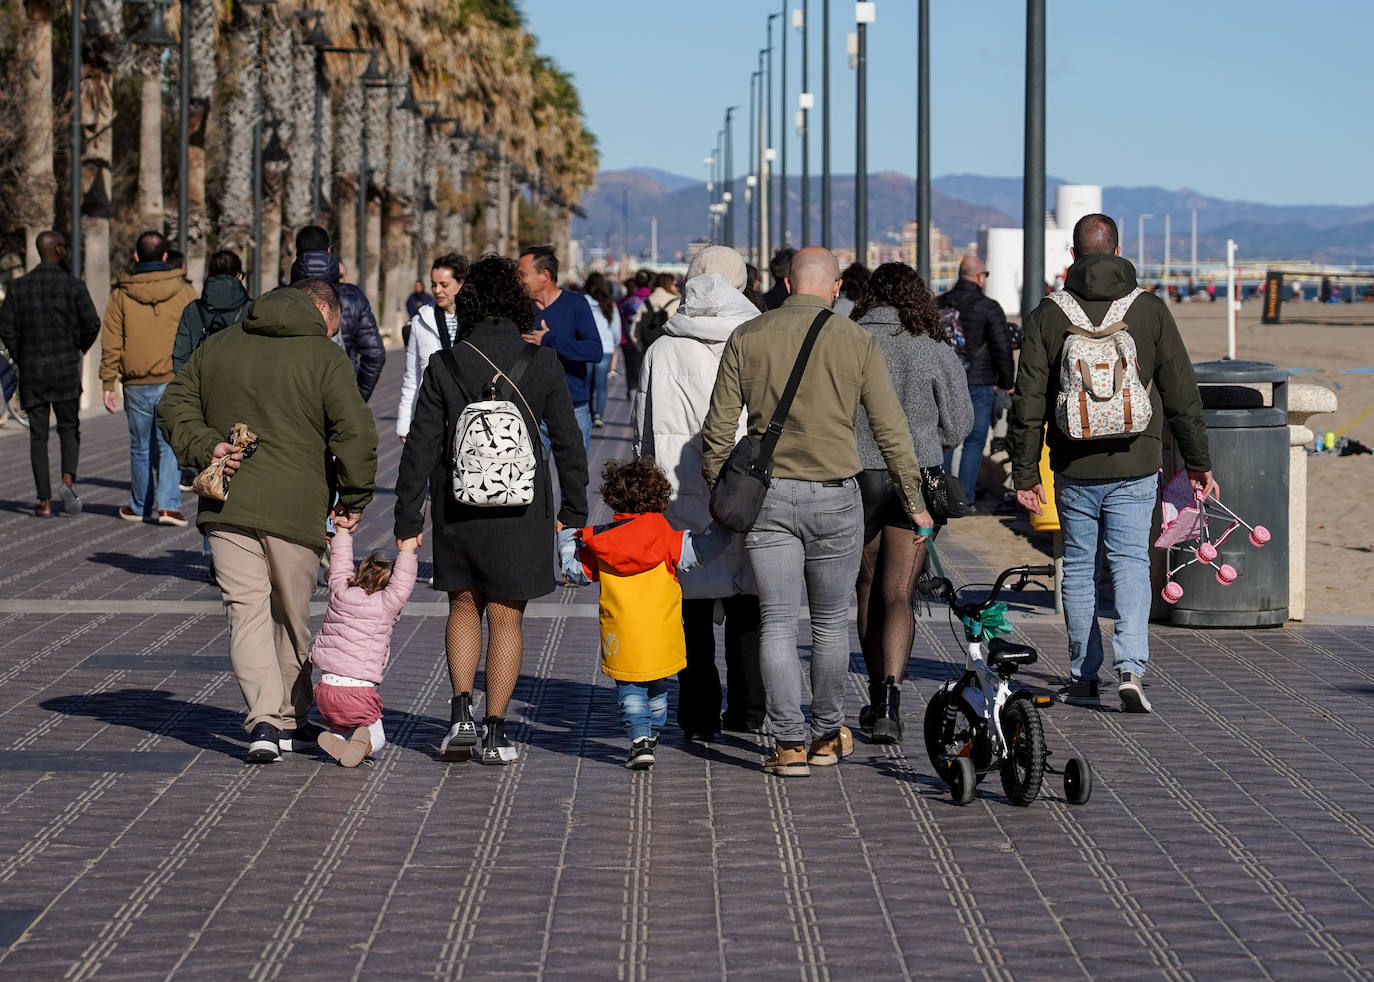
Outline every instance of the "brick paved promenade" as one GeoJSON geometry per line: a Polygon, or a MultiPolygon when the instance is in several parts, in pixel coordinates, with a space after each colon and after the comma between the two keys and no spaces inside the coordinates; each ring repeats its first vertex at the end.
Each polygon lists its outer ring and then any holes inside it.
{"type": "MultiPolygon", "coordinates": [[[[114,517],[127,492],[127,433],[122,414],[84,423],[82,518],[34,521],[25,435],[0,430],[0,975],[4,979],[802,979],[1370,979],[1374,973],[1374,629],[1330,624],[1261,632],[1152,629],[1151,718],[1055,705],[1045,716],[1051,749],[1092,758],[1097,788],[1088,806],[1068,806],[1056,781],[1031,808],[1009,806],[993,777],[970,807],[954,807],[924,756],[918,722],[927,696],[963,659],[943,617],[922,618],[905,687],[906,746],[859,745],[850,760],[797,782],[763,778],[758,743],[731,734],[704,748],[668,733],[653,773],[627,773],[613,687],[597,672],[594,594],[559,591],[533,606],[510,725],[524,759],[508,769],[436,761],[450,694],[441,656],[444,608],[422,587],[397,627],[385,696],[390,747],[355,772],[297,754],[274,766],[244,767],[240,696],[228,668],[224,620],[192,530],[132,526],[114,517]]],[[[398,444],[391,434],[401,363],[394,351],[375,403],[382,432],[381,491],[361,530],[364,545],[387,545],[398,444]]],[[[1048,687],[1066,670],[1062,626],[1045,612],[1044,595],[1022,594],[1018,630],[1045,652],[1026,680],[1048,687]]],[[[945,551],[960,579],[985,579],[998,567],[1034,557],[980,555],[978,516],[953,527],[945,551]]],[[[624,401],[593,442],[594,463],[627,450],[624,401]]],[[[852,722],[863,696],[856,644],[848,705],[852,722]]]]}

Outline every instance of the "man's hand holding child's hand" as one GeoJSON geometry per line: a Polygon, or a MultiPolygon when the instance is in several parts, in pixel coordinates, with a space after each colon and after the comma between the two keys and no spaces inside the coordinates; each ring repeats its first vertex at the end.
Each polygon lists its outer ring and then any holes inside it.
{"type": "Polygon", "coordinates": [[[409,538],[396,540],[397,549],[401,552],[416,552],[419,547],[422,543],[422,534],[409,538]]]}

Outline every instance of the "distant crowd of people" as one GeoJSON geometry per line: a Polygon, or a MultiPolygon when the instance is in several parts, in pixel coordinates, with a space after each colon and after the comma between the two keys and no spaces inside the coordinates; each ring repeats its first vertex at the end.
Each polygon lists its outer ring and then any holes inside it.
{"type": "Polygon", "coordinates": [[[158,232],[143,233],[101,319],[82,283],[61,268],[65,243],[54,231],[39,236],[40,265],[15,283],[0,310],[0,337],[19,369],[20,400],[29,415],[37,517],[55,514],[47,445],[50,414],[60,434],[62,509],[78,513],[80,359],[99,336],[104,407],[114,413],[121,392],[130,435],[130,497],[118,514],[128,521],[185,526],[179,499],[190,477],[212,466],[225,474],[220,493],[201,492],[197,520],[228,615],[230,659],[246,703],[247,760],[262,764],[315,748],[354,767],[386,743],[381,698],[394,623],[418,579],[417,551],[430,539],[433,588],[448,595],[445,653],[453,697],[439,758],[504,765],[519,758],[504,723],[522,663],[525,607],[563,582],[599,587],[601,668],[613,679],[629,742],[626,766],[648,769],[667,720],[669,679],[678,676],[677,724],[689,740],[712,740],[722,729],[771,735],[764,771],[789,778],[840,762],[854,747],[843,700],[852,602],[870,691],[857,723],[874,743],[902,741],[901,688],[913,642],[912,596],[928,579],[929,543],[947,522],[976,510],[979,475],[993,417],[1006,413],[1017,499],[1033,511],[1046,501],[1038,463],[1047,439],[1065,542],[1064,585],[1073,699],[1097,700],[1102,655],[1094,564],[1105,541],[1119,609],[1114,656],[1123,710],[1150,711],[1140,680],[1146,668],[1146,547],[1165,415],[1198,489],[1214,491],[1193,370],[1166,305],[1137,285],[1107,216],[1089,215],[1074,228],[1075,265],[1019,331],[983,289],[988,274],[977,256],[964,259],[954,287],[937,296],[909,265],[841,268],[828,249],[780,250],[771,260],[769,290],[736,249],[712,245],[695,254],[683,279],[643,269],[619,283],[595,271],[573,290],[551,247],[526,248],[517,259],[441,254],[407,300],[404,370],[394,430],[402,445],[393,517],[396,558],[373,552],[355,565],[353,538],[377,488],[378,433],[369,407],[386,355],[367,296],[345,280],[324,229],[300,229],[291,285],[249,298],[237,254],[215,252],[197,297],[158,232]],[[1126,331],[1157,412],[1143,431],[1070,438],[1055,421],[1068,384],[1060,369],[1071,336],[1126,331]],[[774,433],[766,492],[756,518],[733,532],[714,519],[713,493],[742,436],[774,433]],[[589,452],[623,376],[633,455],[602,467],[598,489],[613,518],[588,526],[589,452]],[[810,712],[803,706],[797,608],[804,587],[810,622],[810,712]],[[327,546],[329,605],[321,632],[311,638],[308,607],[327,546]],[[724,623],[724,680],[716,662],[715,625],[724,623]],[[485,693],[474,694],[478,666],[484,665],[485,693]]]}

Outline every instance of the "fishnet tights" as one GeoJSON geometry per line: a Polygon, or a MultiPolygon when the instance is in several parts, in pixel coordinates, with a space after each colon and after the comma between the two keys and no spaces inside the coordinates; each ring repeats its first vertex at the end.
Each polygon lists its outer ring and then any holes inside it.
{"type": "Polygon", "coordinates": [[[485,683],[486,700],[484,714],[492,716],[504,716],[520,672],[523,645],[522,622],[526,600],[513,601],[487,597],[474,590],[449,593],[450,607],[446,630],[446,650],[450,677],[454,693],[472,692],[482,648],[482,620],[485,613],[488,631],[485,683]]]}
{"type": "Polygon", "coordinates": [[[857,584],[857,627],[866,668],[871,681],[880,682],[890,676],[900,681],[904,675],[914,636],[914,625],[911,602],[915,582],[926,560],[925,541],[917,542],[913,530],[891,527],[885,527],[864,545],[857,584]]]}

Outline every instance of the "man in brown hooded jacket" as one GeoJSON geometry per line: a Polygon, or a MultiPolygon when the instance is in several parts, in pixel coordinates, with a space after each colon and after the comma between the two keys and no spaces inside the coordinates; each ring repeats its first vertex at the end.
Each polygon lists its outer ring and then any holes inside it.
{"type": "Polygon", "coordinates": [[[133,270],[119,279],[110,297],[102,323],[100,375],[105,409],[112,413],[116,410],[115,384],[121,382],[130,436],[131,479],[130,502],[119,509],[119,518],[133,522],[150,521],[165,525],[184,526],[188,523],[180,511],[179,468],[175,455],[155,425],[158,404],[168,382],[173,378],[172,355],[178,323],[184,308],[198,297],[180,269],[171,269],[166,261],[166,241],[161,234],[151,230],[138,236],[133,270]]]}

